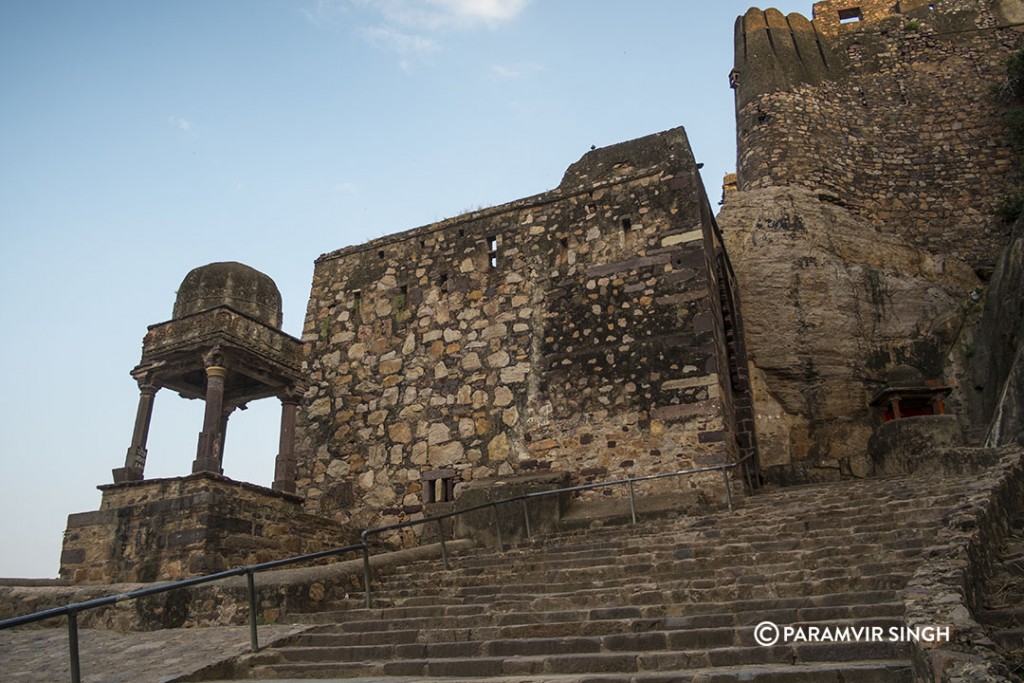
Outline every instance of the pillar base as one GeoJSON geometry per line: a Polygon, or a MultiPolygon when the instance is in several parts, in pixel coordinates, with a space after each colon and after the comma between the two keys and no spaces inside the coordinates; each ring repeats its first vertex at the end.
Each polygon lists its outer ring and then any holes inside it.
{"type": "Polygon", "coordinates": [[[129,482],[143,481],[144,477],[142,472],[133,468],[124,467],[120,468],[116,468],[112,470],[114,484],[129,482]]]}
{"type": "Polygon", "coordinates": [[[286,493],[295,494],[296,490],[296,485],[294,481],[281,480],[273,482],[272,487],[273,490],[286,493]]]}

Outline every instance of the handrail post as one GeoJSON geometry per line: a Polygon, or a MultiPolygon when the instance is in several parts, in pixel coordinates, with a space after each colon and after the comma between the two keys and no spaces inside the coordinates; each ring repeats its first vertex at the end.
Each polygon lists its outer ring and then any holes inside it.
{"type": "Polygon", "coordinates": [[[68,633],[71,683],[81,683],[81,677],[79,651],[79,644],[77,618],[77,611],[70,611],[67,613],[68,623],[68,633]]]}
{"type": "Polygon", "coordinates": [[[249,616],[250,648],[251,652],[258,652],[259,648],[257,622],[257,607],[254,577],[254,573],[250,568],[246,573],[248,599],[249,607],[249,616]]]}
{"type": "Polygon", "coordinates": [[[497,511],[497,503],[491,503],[491,507],[497,534],[498,546],[499,552],[504,552],[504,545],[500,522],[500,520],[497,511]]]}
{"type": "Polygon", "coordinates": [[[445,570],[450,570],[448,555],[446,547],[445,534],[443,522],[441,518],[436,518],[438,529],[443,565],[445,570]]]}
{"type": "Polygon", "coordinates": [[[523,497],[522,504],[524,516],[526,534],[528,539],[532,539],[532,533],[528,510],[527,499],[523,497]]]}
{"type": "Polygon", "coordinates": [[[363,553],[364,586],[365,590],[365,603],[366,609],[372,609],[371,586],[371,571],[370,564],[369,547],[364,538],[363,553]]]}
{"type": "Polygon", "coordinates": [[[728,510],[731,512],[733,509],[730,480],[729,475],[729,469],[722,469],[723,474],[725,486],[727,503],[728,510]]]}
{"type": "Polygon", "coordinates": [[[631,519],[633,525],[637,525],[637,519],[635,501],[634,481],[631,478],[628,482],[631,519]]]}

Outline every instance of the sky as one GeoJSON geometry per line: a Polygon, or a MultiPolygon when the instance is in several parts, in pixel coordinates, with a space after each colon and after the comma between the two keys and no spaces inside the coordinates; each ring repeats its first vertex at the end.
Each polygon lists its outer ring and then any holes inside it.
{"type": "MultiPolygon", "coordinates": [[[[56,577],[67,514],[99,509],[99,485],[112,482],[111,469],[124,465],[139,394],[129,371],[139,362],[146,326],[169,320],[176,290],[189,269],[215,261],[241,261],[273,277],[283,295],[284,331],[300,338],[315,257],[346,246],[553,189],[568,166],[590,149],[685,125],[712,202],[721,196],[721,177],[735,165],[733,94],[728,86],[735,18],[750,6],[746,0],[168,0],[1,0],[0,9],[0,367],[8,388],[0,396],[0,577],[56,577]]],[[[281,404],[270,398],[233,415],[226,439],[225,475],[269,486],[277,448],[281,404]]],[[[147,479],[189,474],[203,415],[202,403],[158,392],[149,441],[147,479]]],[[[770,6],[811,16],[811,1],[781,0],[770,6]]]]}

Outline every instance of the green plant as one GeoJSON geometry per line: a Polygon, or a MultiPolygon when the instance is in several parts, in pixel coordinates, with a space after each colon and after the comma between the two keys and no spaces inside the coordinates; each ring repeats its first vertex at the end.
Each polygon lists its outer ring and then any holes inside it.
{"type": "Polygon", "coordinates": [[[1003,116],[1003,121],[1009,133],[1009,139],[1015,150],[1020,151],[1024,150],[1024,107],[1016,106],[1009,109],[1003,116]]]}
{"type": "Polygon", "coordinates": [[[1002,81],[991,86],[991,91],[1002,100],[1009,102],[1024,102],[1024,49],[1014,53],[1003,62],[1006,69],[1006,74],[1002,81]]]}
{"type": "Polygon", "coordinates": [[[1010,56],[1006,61],[1007,74],[1005,83],[1009,94],[1015,99],[1020,100],[1024,100],[1024,49],[1010,56]]]}
{"type": "Polygon", "coordinates": [[[911,19],[906,22],[903,28],[908,31],[918,31],[922,28],[922,24],[919,20],[915,19],[911,19]]]}
{"type": "Polygon", "coordinates": [[[1014,222],[1024,211],[1024,195],[1018,194],[1014,194],[1003,198],[996,207],[996,212],[1006,223],[1014,222]]]}

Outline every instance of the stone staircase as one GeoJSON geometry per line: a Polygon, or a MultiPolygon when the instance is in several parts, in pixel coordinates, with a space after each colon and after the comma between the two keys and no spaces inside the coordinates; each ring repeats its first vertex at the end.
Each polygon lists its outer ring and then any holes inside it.
{"type": "Polygon", "coordinates": [[[919,564],[947,510],[961,497],[961,478],[907,479],[844,482],[789,488],[762,493],[742,501],[734,512],[720,511],[701,517],[643,519],[638,526],[616,525],[538,538],[502,552],[477,547],[453,557],[451,571],[443,571],[437,562],[411,565],[378,577],[372,610],[353,600],[331,611],[299,616],[318,625],[281,645],[241,659],[233,676],[254,679],[364,679],[368,681],[480,680],[533,682],[564,681],[661,683],[686,681],[899,682],[912,680],[908,645],[888,642],[780,642],[766,647],[755,642],[755,626],[762,622],[809,627],[892,626],[902,624],[903,606],[899,593],[919,564]]]}
{"type": "Polygon", "coordinates": [[[984,625],[992,640],[1007,653],[1007,661],[1016,668],[1011,671],[1018,676],[1024,678],[1024,511],[1013,520],[1011,532],[1001,550],[995,574],[987,582],[983,609],[978,609],[977,620],[984,625]]]}

